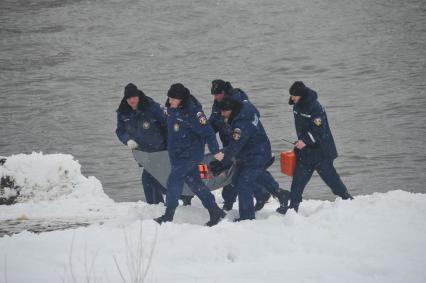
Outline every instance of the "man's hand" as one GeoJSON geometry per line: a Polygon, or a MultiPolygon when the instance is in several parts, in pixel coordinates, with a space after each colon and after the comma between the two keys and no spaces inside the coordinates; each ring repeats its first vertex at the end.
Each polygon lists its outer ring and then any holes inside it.
{"type": "Polygon", "coordinates": [[[302,140],[298,140],[295,145],[297,149],[298,148],[300,150],[304,148],[306,145],[302,140]]]}
{"type": "Polygon", "coordinates": [[[128,148],[132,150],[137,148],[138,146],[138,145],[134,140],[130,139],[131,140],[128,140],[127,144],[128,148]]]}
{"type": "Polygon", "coordinates": [[[209,169],[213,176],[217,176],[221,173],[223,172],[222,167],[222,163],[216,159],[209,164],[209,169]]]}
{"type": "Polygon", "coordinates": [[[221,161],[223,160],[224,156],[225,155],[221,152],[218,153],[214,155],[214,156],[216,160],[221,161]]]}
{"type": "Polygon", "coordinates": [[[210,172],[214,175],[212,176],[217,176],[223,173],[227,170],[232,167],[233,163],[231,162],[226,163],[228,164],[224,164],[223,162],[216,160],[214,160],[210,162],[209,167],[210,172]]]}

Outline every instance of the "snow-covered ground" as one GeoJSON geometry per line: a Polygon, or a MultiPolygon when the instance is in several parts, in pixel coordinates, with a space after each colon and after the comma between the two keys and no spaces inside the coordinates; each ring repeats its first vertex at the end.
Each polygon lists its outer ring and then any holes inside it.
{"type": "Polygon", "coordinates": [[[291,211],[285,216],[275,213],[276,202],[272,201],[258,215],[255,221],[232,223],[237,211],[229,212],[226,220],[211,229],[202,225],[208,220],[208,215],[197,200],[192,207],[179,207],[175,222],[160,226],[150,219],[161,214],[164,209],[161,205],[150,206],[142,202],[134,203],[115,203],[104,194],[101,183],[94,177],[87,178],[81,175],[79,164],[69,155],[45,155],[34,153],[30,155],[17,155],[8,158],[4,166],[0,167],[0,175],[9,174],[23,189],[23,196],[19,203],[9,206],[0,206],[0,222],[16,219],[38,220],[47,222],[61,219],[94,223],[86,227],[35,234],[27,231],[0,238],[0,281],[11,282],[124,282],[159,282],[426,282],[426,195],[395,191],[357,197],[354,201],[343,201],[338,198],[335,202],[311,200],[304,201],[298,215],[291,211]]]}

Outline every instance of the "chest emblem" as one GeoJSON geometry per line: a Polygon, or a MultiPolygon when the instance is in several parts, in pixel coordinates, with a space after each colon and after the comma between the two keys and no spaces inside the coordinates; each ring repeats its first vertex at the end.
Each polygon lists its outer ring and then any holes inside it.
{"type": "Polygon", "coordinates": [[[175,123],[173,127],[174,131],[177,132],[180,130],[180,127],[178,123],[175,123]]]}
{"type": "Polygon", "coordinates": [[[202,125],[206,125],[207,123],[207,119],[204,113],[203,112],[199,112],[197,113],[197,117],[198,119],[200,124],[202,125]]]}
{"type": "Polygon", "coordinates": [[[164,105],[160,105],[160,107],[162,110],[165,116],[166,115],[167,117],[168,114],[167,109],[164,105]]]}
{"type": "Polygon", "coordinates": [[[241,130],[239,128],[235,128],[233,132],[233,136],[232,134],[234,140],[237,141],[239,141],[241,137],[241,130]]]}
{"type": "Polygon", "coordinates": [[[314,121],[313,121],[316,126],[320,126],[322,123],[321,118],[315,118],[314,121]]]}
{"type": "Polygon", "coordinates": [[[148,121],[144,121],[143,124],[143,129],[145,129],[145,130],[150,128],[150,123],[148,121]]]}

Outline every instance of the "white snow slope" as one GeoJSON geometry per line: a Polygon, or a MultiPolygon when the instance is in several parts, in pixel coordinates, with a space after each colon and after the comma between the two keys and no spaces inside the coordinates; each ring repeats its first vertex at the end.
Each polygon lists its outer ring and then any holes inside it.
{"type": "Polygon", "coordinates": [[[426,195],[398,191],[357,197],[354,201],[343,201],[337,198],[334,202],[309,200],[303,201],[298,215],[291,211],[285,217],[276,213],[277,202],[272,201],[257,216],[257,220],[238,223],[231,222],[238,212],[232,211],[218,226],[210,228],[202,226],[208,219],[208,215],[197,200],[192,207],[180,207],[175,218],[175,222],[160,226],[150,219],[160,215],[164,209],[163,205],[150,206],[142,202],[134,203],[115,203],[104,194],[101,183],[94,177],[87,178],[81,175],[79,163],[67,154],[45,155],[39,153],[11,156],[0,170],[0,175],[9,174],[22,186],[29,197],[14,205],[0,207],[0,222],[17,218],[46,221],[57,219],[98,222],[87,227],[36,234],[27,231],[17,234],[0,238],[0,282],[225,282],[422,282],[426,282],[426,195]]]}

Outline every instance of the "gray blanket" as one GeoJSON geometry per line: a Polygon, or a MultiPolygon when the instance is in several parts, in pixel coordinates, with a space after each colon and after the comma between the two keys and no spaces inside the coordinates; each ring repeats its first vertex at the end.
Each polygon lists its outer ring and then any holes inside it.
{"type": "MultiPolygon", "coordinates": [[[[167,179],[171,171],[171,167],[169,157],[167,151],[154,152],[150,153],[137,150],[133,150],[133,155],[136,161],[146,170],[153,176],[167,189],[167,179]]],[[[212,191],[227,185],[231,183],[233,176],[235,172],[235,163],[233,166],[218,176],[203,180],[204,182],[209,188],[212,191]]],[[[214,158],[212,154],[206,154],[202,163],[208,165],[214,158]]],[[[185,184],[182,194],[186,196],[192,196],[194,195],[187,185],[185,184]]]]}

